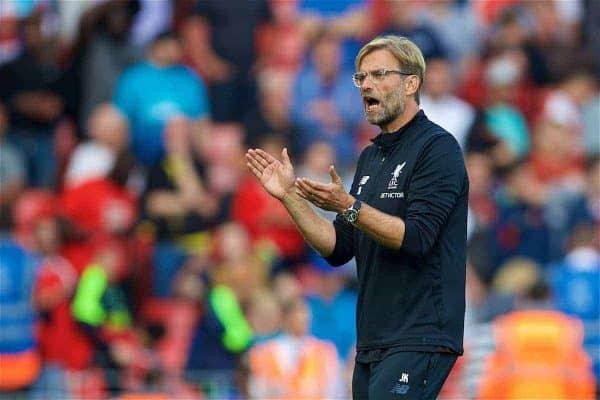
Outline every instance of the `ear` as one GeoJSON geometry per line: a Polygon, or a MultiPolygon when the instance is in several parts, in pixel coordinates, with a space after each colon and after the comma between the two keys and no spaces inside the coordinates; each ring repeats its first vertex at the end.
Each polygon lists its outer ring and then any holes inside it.
{"type": "Polygon", "coordinates": [[[417,92],[421,84],[421,82],[420,78],[416,75],[409,75],[411,76],[407,76],[404,80],[405,88],[405,92],[407,96],[414,96],[417,92]]]}

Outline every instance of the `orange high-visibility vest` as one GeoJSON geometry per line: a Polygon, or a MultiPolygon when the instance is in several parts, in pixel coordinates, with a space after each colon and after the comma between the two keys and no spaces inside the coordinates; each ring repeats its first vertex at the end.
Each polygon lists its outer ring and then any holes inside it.
{"type": "Polygon", "coordinates": [[[281,364],[280,359],[277,355],[281,352],[281,344],[275,339],[252,348],[249,353],[249,359],[251,380],[255,383],[255,392],[253,396],[286,399],[319,399],[327,397],[329,388],[339,382],[340,367],[335,346],[330,343],[312,338],[307,338],[302,344],[296,364],[288,370],[281,364]]]}
{"type": "Polygon", "coordinates": [[[33,383],[37,378],[40,372],[41,366],[40,356],[36,350],[29,350],[21,353],[9,354],[0,354],[0,390],[16,390],[24,388],[33,383]]]}
{"type": "Polygon", "coordinates": [[[592,371],[590,359],[583,350],[583,328],[580,321],[557,311],[536,310],[514,312],[499,318],[494,324],[494,335],[496,342],[496,350],[487,360],[479,391],[479,399],[594,399],[595,381],[592,371]]]}

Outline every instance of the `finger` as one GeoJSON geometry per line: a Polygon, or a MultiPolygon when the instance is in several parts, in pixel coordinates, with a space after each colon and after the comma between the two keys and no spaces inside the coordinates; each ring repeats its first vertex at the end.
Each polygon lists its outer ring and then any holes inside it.
{"type": "Polygon", "coordinates": [[[301,196],[302,197],[307,200],[312,201],[313,195],[302,188],[298,186],[296,186],[296,190],[301,196]]]}
{"type": "Polygon", "coordinates": [[[247,162],[253,166],[255,168],[261,172],[267,167],[261,163],[256,157],[248,156],[247,158],[247,162]]]}
{"type": "Polygon", "coordinates": [[[265,158],[262,154],[258,153],[257,151],[249,150],[249,153],[256,162],[261,164],[263,167],[267,167],[271,162],[265,158]]]}
{"type": "Polygon", "coordinates": [[[269,163],[276,162],[280,162],[276,158],[271,155],[263,150],[258,148],[254,150],[256,151],[255,152],[269,163]]]}
{"type": "Polygon", "coordinates": [[[252,173],[258,178],[260,179],[263,173],[256,168],[250,163],[248,161],[247,166],[252,173]]]}
{"type": "Polygon", "coordinates": [[[305,200],[310,201],[310,200],[307,194],[300,189],[298,188],[296,188],[296,194],[297,194],[302,198],[305,200]]]}
{"type": "Polygon", "coordinates": [[[319,198],[323,198],[327,197],[328,193],[327,191],[324,191],[313,187],[307,183],[305,179],[300,179],[298,180],[297,181],[297,186],[301,188],[302,190],[308,194],[310,198],[316,197],[319,198]]]}
{"type": "Polygon", "coordinates": [[[246,154],[246,159],[255,163],[259,163],[262,164],[261,159],[262,161],[262,157],[258,155],[255,151],[251,150],[248,150],[246,154]]]}
{"type": "Polygon", "coordinates": [[[305,178],[301,178],[300,182],[311,189],[311,191],[316,191],[324,193],[329,193],[331,188],[330,188],[329,184],[325,184],[318,182],[305,178]]]}
{"type": "Polygon", "coordinates": [[[329,173],[332,179],[332,182],[336,184],[342,184],[342,180],[341,179],[335,170],[335,168],[332,164],[329,169],[329,173]]]}
{"type": "Polygon", "coordinates": [[[282,153],[282,160],[285,165],[291,165],[291,161],[289,157],[287,148],[283,148],[282,153]]]}

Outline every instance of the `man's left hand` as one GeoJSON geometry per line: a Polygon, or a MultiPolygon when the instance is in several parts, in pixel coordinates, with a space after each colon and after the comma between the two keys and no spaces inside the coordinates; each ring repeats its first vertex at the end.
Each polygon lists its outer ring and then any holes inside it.
{"type": "Polygon", "coordinates": [[[325,210],[340,213],[347,209],[355,202],[355,198],[345,191],[341,179],[335,170],[333,164],[329,169],[329,173],[332,179],[331,183],[326,184],[318,182],[305,178],[297,178],[295,183],[296,187],[296,191],[299,196],[310,202],[320,208],[325,210]]]}

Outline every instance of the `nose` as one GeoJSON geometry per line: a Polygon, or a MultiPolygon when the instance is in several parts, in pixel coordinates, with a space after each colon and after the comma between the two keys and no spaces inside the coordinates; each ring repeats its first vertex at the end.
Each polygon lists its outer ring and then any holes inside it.
{"type": "Polygon", "coordinates": [[[362,82],[361,87],[361,92],[366,93],[373,91],[374,85],[372,81],[369,76],[362,82]]]}

